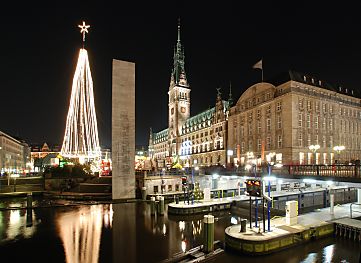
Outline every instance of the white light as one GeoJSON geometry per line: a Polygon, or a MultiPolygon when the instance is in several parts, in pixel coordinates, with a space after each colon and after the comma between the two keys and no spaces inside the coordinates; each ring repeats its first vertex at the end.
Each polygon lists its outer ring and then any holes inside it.
{"type": "Polygon", "coordinates": [[[313,151],[318,151],[316,150],[320,149],[320,145],[311,145],[310,144],[309,149],[313,151]]]}
{"type": "Polygon", "coordinates": [[[181,248],[184,253],[186,250],[186,243],[187,242],[183,241],[181,243],[181,248]]]}
{"type": "Polygon", "coordinates": [[[220,176],[217,174],[213,174],[212,177],[214,179],[216,179],[220,176]]]}
{"type": "Polygon", "coordinates": [[[11,225],[15,225],[19,223],[20,221],[20,211],[18,210],[11,210],[10,213],[10,223],[11,225]]]}
{"type": "MultiPolygon", "coordinates": [[[[69,109],[67,117],[66,126],[61,153],[62,156],[73,158],[77,158],[82,157],[88,160],[93,159],[100,159],[101,153],[99,143],[96,114],[94,100],[93,85],[87,52],[83,47],[80,51],[77,66],[74,74],[69,109]]],[[[82,28],[82,33],[86,32],[87,27],[83,30],[82,28]]]]}
{"type": "Polygon", "coordinates": [[[238,220],[234,217],[231,217],[231,224],[235,224],[233,225],[238,224],[238,220]]]}
{"type": "Polygon", "coordinates": [[[233,154],[233,150],[227,150],[227,154],[228,156],[232,156],[233,154]]]}
{"type": "Polygon", "coordinates": [[[278,163],[274,165],[275,167],[279,168],[283,167],[283,164],[282,163],[278,163]]]}
{"type": "Polygon", "coordinates": [[[315,179],[311,179],[307,178],[302,180],[304,181],[302,182],[307,183],[316,183],[316,180],[315,179]]]}
{"type": "Polygon", "coordinates": [[[267,176],[263,177],[263,180],[266,181],[273,181],[277,180],[277,178],[273,176],[267,176]]]}
{"type": "Polygon", "coordinates": [[[11,174],[10,177],[12,178],[16,178],[20,177],[20,174],[11,174]]]}
{"type": "Polygon", "coordinates": [[[185,222],[183,221],[179,221],[179,227],[180,231],[183,231],[185,228],[185,222]]]}
{"type": "Polygon", "coordinates": [[[167,225],[163,224],[163,230],[162,231],[163,235],[166,235],[166,226],[167,225]]]}
{"type": "Polygon", "coordinates": [[[83,43],[85,40],[85,33],[88,33],[88,29],[90,26],[91,25],[86,25],[84,21],[83,20],[83,24],[82,25],[78,25],[79,28],[81,29],[80,32],[83,36],[83,43]]]}
{"type": "Polygon", "coordinates": [[[199,167],[197,166],[194,168],[197,172],[199,169],[199,167]]]}

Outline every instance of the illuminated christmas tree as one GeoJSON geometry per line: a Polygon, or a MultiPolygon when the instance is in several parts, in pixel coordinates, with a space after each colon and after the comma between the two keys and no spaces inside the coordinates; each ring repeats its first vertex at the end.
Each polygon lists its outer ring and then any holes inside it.
{"type": "Polygon", "coordinates": [[[199,182],[195,182],[194,191],[194,199],[196,200],[200,200],[204,198],[203,190],[202,192],[199,185],[199,182]]]}
{"type": "Polygon", "coordinates": [[[73,80],[71,96],[68,114],[67,117],[65,133],[61,153],[63,157],[76,158],[81,162],[97,159],[100,159],[101,154],[100,150],[98,134],[96,114],[94,102],[93,83],[89,63],[87,50],[84,47],[85,37],[85,33],[88,33],[89,25],[86,25],[84,21],[82,25],[78,25],[83,36],[83,46],[80,50],[78,61],[73,80]]]}

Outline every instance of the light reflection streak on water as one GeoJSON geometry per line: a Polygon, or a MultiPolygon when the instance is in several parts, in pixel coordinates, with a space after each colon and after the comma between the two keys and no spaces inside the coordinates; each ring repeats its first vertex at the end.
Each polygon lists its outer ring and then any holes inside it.
{"type": "Polygon", "coordinates": [[[184,253],[186,250],[186,242],[185,241],[181,241],[181,249],[184,253]]]}
{"type": "Polygon", "coordinates": [[[323,257],[325,261],[323,261],[328,263],[331,262],[331,261],[333,257],[334,251],[334,247],[335,245],[333,244],[328,246],[323,249],[323,257]]]}
{"type": "Polygon", "coordinates": [[[317,253],[311,253],[302,261],[300,262],[302,263],[316,263],[317,261],[317,253]]]}
{"type": "Polygon", "coordinates": [[[31,210],[10,210],[8,225],[6,232],[6,240],[11,240],[16,238],[22,235],[23,237],[28,238],[32,237],[36,230],[36,224],[32,224],[28,227],[26,226],[27,224],[27,213],[30,213],[29,218],[32,222],[34,222],[36,217],[35,213],[31,210]]]}
{"type": "MultiPolygon", "coordinates": [[[[100,241],[102,229],[103,209],[103,205],[94,205],[89,207],[84,207],[76,211],[61,214],[57,220],[57,224],[59,231],[60,238],[62,239],[67,263],[83,263],[98,262],[99,255],[100,241]]],[[[109,223],[111,221],[108,214],[109,223]]]]}

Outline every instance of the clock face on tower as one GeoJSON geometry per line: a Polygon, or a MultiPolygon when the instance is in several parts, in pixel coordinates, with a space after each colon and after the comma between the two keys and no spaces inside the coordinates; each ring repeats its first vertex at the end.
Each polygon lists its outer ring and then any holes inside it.
{"type": "Polygon", "coordinates": [[[181,112],[184,113],[186,112],[186,108],[185,107],[181,107],[181,112]]]}

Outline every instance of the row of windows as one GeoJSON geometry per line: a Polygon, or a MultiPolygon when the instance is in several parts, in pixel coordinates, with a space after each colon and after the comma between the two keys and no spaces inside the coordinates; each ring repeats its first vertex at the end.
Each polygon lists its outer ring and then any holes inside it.
{"type": "MultiPolygon", "coordinates": [[[[298,101],[298,106],[301,111],[305,109],[305,106],[308,111],[312,111],[314,108],[315,112],[318,112],[329,113],[334,114],[336,106],[334,104],[330,104],[323,102],[318,101],[314,101],[303,98],[299,98],[298,101]]],[[[339,110],[339,115],[344,116],[357,118],[357,117],[361,119],[361,111],[357,111],[357,110],[344,107],[340,107],[339,110]]]]}
{"type": "Polygon", "coordinates": [[[190,147],[182,147],[181,150],[181,155],[188,155],[192,154],[205,152],[213,150],[218,150],[223,149],[223,141],[221,140],[219,140],[214,143],[212,142],[196,146],[190,147]]]}
{"type": "MultiPolygon", "coordinates": [[[[306,123],[305,127],[307,128],[322,129],[327,129],[331,131],[333,130],[334,126],[334,122],[333,118],[322,117],[318,115],[315,115],[312,119],[311,114],[307,113],[306,116],[306,123]]],[[[360,126],[358,122],[340,119],[340,132],[350,133],[354,134],[359,132],[359,128],[360,126]]],[[[298,127],[301,128],[303,127],[303,121],[304,115],[301,113],[299,113],[298,118],[298,127]]]]}
{"type": "MultiPolygon", "coordinates": [[[[246,146],[246,142],[244,141],[241,142],[241,153],[243,153],[249,151],[253,151],[257,150],[259,153],[262,149],[262,139],[258,138],[256,142],[256,147],[254,147],[253,142],[253,140],[249,140],[248,142],[247,149],[246,146]]],[[[276,148],[278,148],[278,149],[283,147],[283,136],[280,134],[276,136],[276,148]]],[[[265,149],[266,150],[270,150],[274,148],[272,144],[272,140],[270,136],[268,136],[267,138],[266,136],[265,149]]]]}
{"type": "Polygon", "coordinates": [[[269,91],[265,93],[260,95],[260,96],[249,99],[246,103],[247,104],[241,104],[240,110],[242,111],[246,109],[246,105],[248,109],[249,108],[250,108],[264,102],[269,100],[273,98],[273,95],[271,91],[269,91]]]}
{"type": "MultiPolygon", "coordinates": [[[[319,90],[308,87],[304,87],[302,86],[296,85],[296,88],[299,88],[300,90],[304,90],[307,94],[319,97],[320,98],[332,99],[338,102],[340,102],[352,104],[358,104],[360,103],[358,99],[348,97],[348,98],[339,96],[339,94],[335,94],[333,91],[332,93],[325,91],[323,88],[320,92],[319,90]]],[[[339,92],[342,92],[342,88],[340,86],[339,88],[339,92]]],[[[353,90],[352,90],[350,95],[352,96],[354,95],[353,90]]],[[[348,93],[348,91],[349,90],[345,89],[345,93],[348,93]]]]}
{"type": "MultiPolygon", "coordinates": [[[[271,132],[271,118],[267,118],[265,124],[265,131],[267,132],[271,132]]],[[[282,117],[281,115],[277,115],[276,118],[277,122],[276,127],[276,129],[281,129],[282,127],[282,117]]],[[[257,120],[256,125],[256,133],[260,134],[261,132],[262,134],[262,122],[259,120],[257,120]]],[[[253,127],[252,123],[249,123],[247,127],[248,129],[248,135],[252,135],[253,133],[253,127]]],[[[241,137],[245,136],[245,127],[246,126],[242,125],[240,127],[240,135],[241,137]]]]}
{"type": "MultiPolygon", "coordinates": [[[[311,145],[319,145],[323,148],[327,148],[328,147],[332,149],[335,145],[334,139],[332,135],[328,136],[324,135],[321,136],[317,134],[311,135],[312,134],[308,134],[304,135],[301,131],[298,134],[298,146],[301,147],[307,147],[311,145]]],[[[361,138],[358,136],[349,137],[351,136],[344,136],[346,137],[341,136],[339,142],[340,145],[344,145],[347,149],[354,149],[356,150],[361,149],[361,138]]]]}
{"type": "Polygon", "coordinates": [[[216,158],[213,159],[213,156],[209,156],[208,158],[208,156],[197,158],[193,158],[192,160],[194,164],[200,164],[198,165],[207,164],[211,164],[215,162],[212,161],[216,161],[215,163],[220,163],[221,159],[221,155],[217,155],[216,158]]]}

